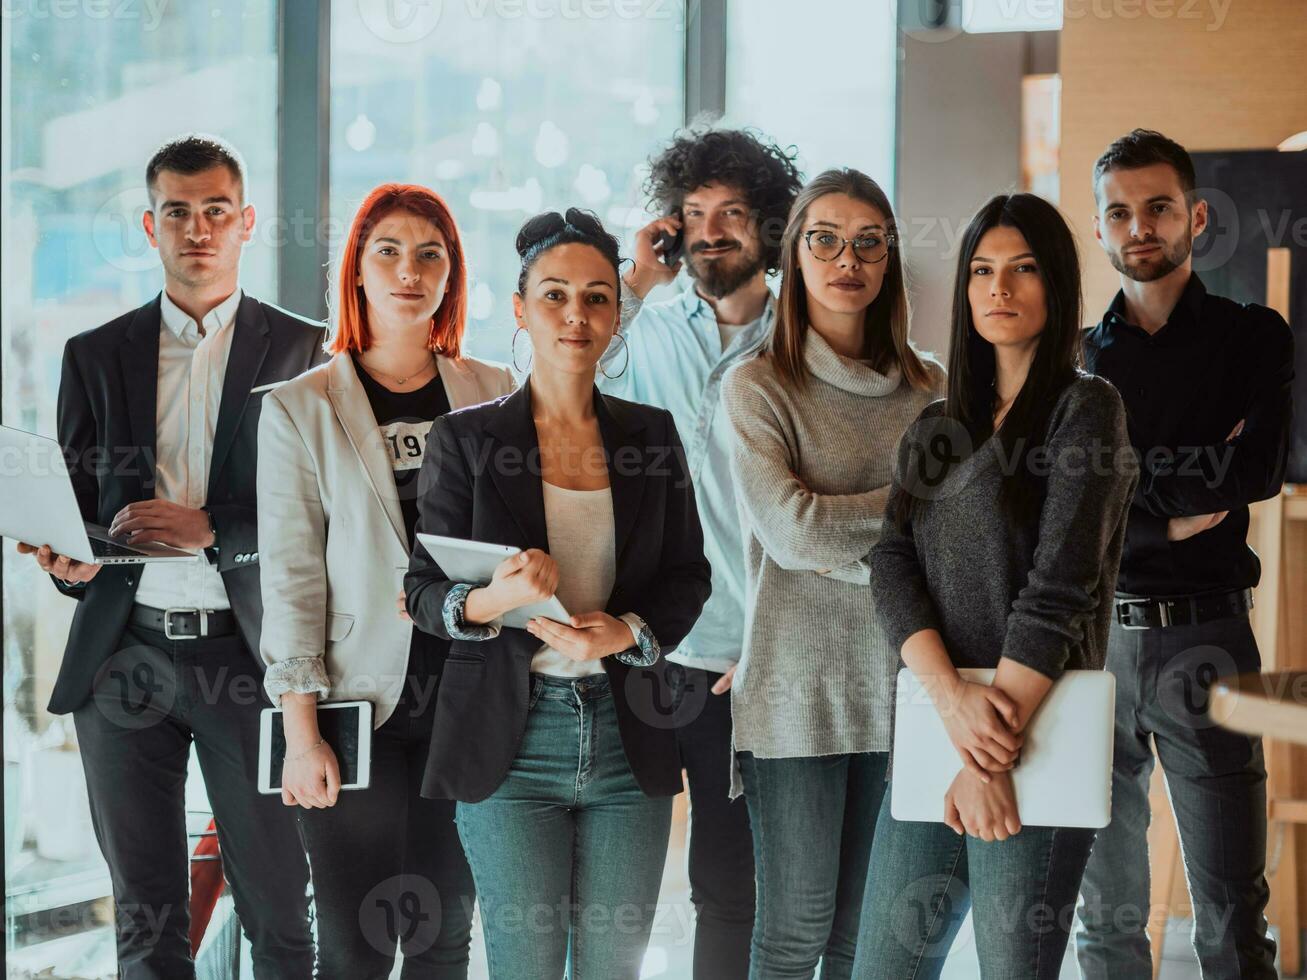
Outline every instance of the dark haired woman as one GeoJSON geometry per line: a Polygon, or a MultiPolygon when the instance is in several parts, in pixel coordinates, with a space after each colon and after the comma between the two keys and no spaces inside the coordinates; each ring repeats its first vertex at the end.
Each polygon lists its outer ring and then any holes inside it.
{"type": "Polygon", "coordinates": [[[591,214],[574,209],[529,220],[517,238],[522,268],[514,304],[521,348],[527,334],[533,351],[529,380],[512,396],[437,420],[423,471],[420,531],[521,547],[499,566],[488,586],[452,581],[424,551],[415,552],[406,581],[409,613],[420,627],[454,640],[440,690],[424,793],[458,800],[456,818],[478,888],[490,973],[495,980],[573,977],[636,980],[651,928],[669,834],[672,796],[682,788],[674,736],[659,707],[664,648],[673,649],[693,625],[710,591],[710,572],[680,441],[668,412],[602,395],[594,387],[596,367],[618,330],[618,244],[591,214]],[[565,623],[535,618],[525,630],[504,627],[503,614],[556,593],[572,617],[565,623]]]}
{"type": "Polygon", "coordinates": [[[799,191],[782,243],[783,278],[775,330],[766,353],[743,362],[726,376],[722,399],[736,436],[733,466],[746,535],[747,610],[744,649],[733,687],[734,740],[741,779],[753,832],[758,889],[750,977],[811,977],[821,961],[823,979],[850,976],[871,838],[884,787],[890,736],[890,697],[897,658],[882,636],[870,598],[867,555],[879,536],[897,442],[911,421],[943,388],[942,366],[915,351],[908,340],[908,314],[900,251],[894,246],[894,218],[887,198],[873,180],[854,170],[829,170],[799,191]]]}
{"type": "Polygon", "coordinates": [[[457,226],[444,201],[427,187],[391,183],[375,187],[358,209],[341,255],[332,361],[267,393],[260,415],[258,489],[264,618],[261,642],[268,696],[283,708],[287,748],[281,799],[299,806],[301,833],[311,865],[318,929],[318,972],[322,977],[379,980],[390,977],[398,944],[404,956],[403,977],[466,978],[475,892],[448,802],[418,796],[447,641],[414,629],[396,606],[417,520],[417,478],[428,431],[437,416],[511,392],[514,383],[509,369],[462,355],[466,319],[466,264],[457,226]],[[370,700],[374,705],[371,778],[368,788],[341,791],[339,761],[318,730],[318,698],[370,700]],[[400,915],[400,928],[387,927],[387,916],[400,915]]]}
{"type": "Polygon", "coordinates": [[[1065,669],[1102,669],[1128,503],[1138,476],[1121,399],[1111,384],[1080,371],[1081,298],[1079,268],[1072,235],[1055,207],[1031,194],[992,198],[974,217],[962,241],[957,269],[947,398],[928,407],[903,440],[881,539],[871,554],[873,598],[892,647],[929,691],[965,764],[939,806],[944,823],[896,822],[885,799],[877,824],[854,973],[859,979],[937,977],[968,907],[972,907],[981,976],[1037,980],[1059,976],[1076,896],[1094,836],[1093,830],[1021,826],[1010,775],[1014,746],[1048,690],[1065,669]],[[989,690],[960,679],[961,667],[996,668],[997,703],[989,690]],[[908,474],[929,474],[929,484],[906,478],[908,474]]]}

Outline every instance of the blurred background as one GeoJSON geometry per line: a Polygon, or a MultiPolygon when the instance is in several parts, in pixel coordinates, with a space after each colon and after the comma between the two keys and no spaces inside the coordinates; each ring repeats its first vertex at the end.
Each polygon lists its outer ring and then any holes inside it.
{"type": "MultiPolygon", "coordinates": [[[[391,179],[429,184],[447,199],[460,223],[473,273],[467,348],[478,357],[509,361],[515,230],[532,213],[574,205],[591,208],[625,241],[649,219],[641,191],[648,156],[689,121],[753,127],[796,153],[805,175],[842,164],[865,170],[890,192],[909,268],[916,344],[944,355],[956,243],[971,214],[991,193],[1026,188],[1057,202],[1079,236],[1086,274],[1086,321],[1096,321],[1116,289],[1116,276],[1092,239],[1090,167],[1110,140],[1136,126],[1160,129],[1193,151],[1216,219],[1195,263],[1211,290],[1279,307],[1299,331],[1299,386],[1307,377],[1303,276],[1307,266],[1307,5],[1301,0],[183,0],[4,0],[0,5],[0,401],[4,423],[51,435],[64,341],[150,299],[161,287],[161,268],[141,229],[145,162],[160,141],[190,129],[223,135],[244,153],[258,226],[243,258],[242,288],[304,315],[327,317],[330,269],[356,205],[373,185],[391,179]]],[[[114,976],[110,884],[93,837],[72,725],[45,712],[73,605],[7,545],[3,555],[3,714],[6,956],[9,977],[96,978],[114,976]]],[[[1273,919],[1288,976],[1299,972],[1300,909],[1307,909],[1307,802],[1272,821],[1273,919]]],[[[1301,663],[1307,639],[1307,520],[1275,525],[1285,558],[1275,619],[1258,623],[1267,662],[1301,663]]],[[[1163,978],[1198,977],[1188,947],[1187,901],[1164,837],[1171,818],[1158,788],[1154,926],[1163,978]]],[[[684,880],[682,796],[660,913],[644,976],[688,978],[693,917],[684,880]]],[[[214,912],[200,957],[201,977],[251,977],[226,898],[214,912]]],[[[1287,802],[1306,794],[1301,757],[1286,753],[1272,784],[1287,802]]],[[[187,801],[197,833],[210,819],[202,781],[191,778],[187,801]]],[[[958,978],[977,974],[965,931],[950,968],[958,978]]],[[[1307,481],[1307,436],[1295,434],[1296,480],[1307,481]]]]}

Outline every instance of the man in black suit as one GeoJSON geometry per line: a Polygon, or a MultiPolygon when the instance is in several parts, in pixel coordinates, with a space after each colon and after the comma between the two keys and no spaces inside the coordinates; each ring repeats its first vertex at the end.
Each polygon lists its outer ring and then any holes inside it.
{"type": "Polygon", "coordinates": [[[254,208],[244,202],[244,166],[235,149],[214,137],[189,135],[164,144],[146,167],[151,206],[143,225],[164,266],[165,290],[148,304],[67,342],[58,401],[58,428],[83,516],[131,544],[157,542],[202,553],[193,563],[89,565],[25,544],[63,592],[79,601],[48,710],[74,714],[97,838],[112,874],[121,977],[194,977],[189,937],[189,870],[184,790],[192,740],[214,813],[225,875],[253,949],[256,978],[306,978],[312,975],[313,950],[308,919],[307,868],[294,821],[277,796],[257,793],[258,722],[264,701],[258,652],[261,617],[256,516],[257,429],[262,392],[324,360],[322,326],[251,298],[238,289],[239,254],[254,230],[254,208]]]}

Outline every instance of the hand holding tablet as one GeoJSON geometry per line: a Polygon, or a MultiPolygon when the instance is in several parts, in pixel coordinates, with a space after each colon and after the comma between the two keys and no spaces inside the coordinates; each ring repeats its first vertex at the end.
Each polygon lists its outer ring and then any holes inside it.
{"type": "Polygon", "coordinates": [[[554,594],[558,580],[558,567],[547,554],[536,549],[524,551],[518,547],[419,533],[417,539],[452,580],[495,588],[497,602],[504,608],[503,621],[505,626],[524,630],[530,618],[541,617],[568,624],[571,616],[554,594]]]}
{"type": "Polygon", "coordinates": [[[529,549],[503,559],[495,568],[490,585],[485,588],[494,593],[494,600],[506,609],[515,609],[523,606],[546,601],[554,597],[560,574],[557,564],[548,554],[538,549],[529,549]]]}

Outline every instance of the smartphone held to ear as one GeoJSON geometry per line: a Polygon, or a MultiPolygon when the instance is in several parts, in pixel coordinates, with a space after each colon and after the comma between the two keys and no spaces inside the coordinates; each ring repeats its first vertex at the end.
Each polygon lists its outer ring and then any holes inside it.
{"type": "MultiPolygon", "coordinates": [[[[681,260],[684,250],[684,238],[683,231],[678,230],[674,235],[667,232],[661,232],[655,242],[655,247],[663,264],[669,267],[674,266],[681,260]]],[[[680,218],[680,213],[674,212],[669,216],[680,218]]]]}

